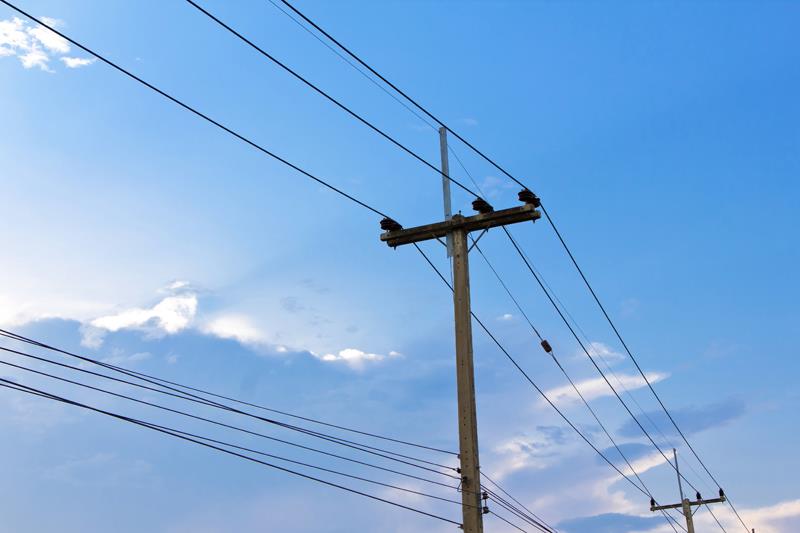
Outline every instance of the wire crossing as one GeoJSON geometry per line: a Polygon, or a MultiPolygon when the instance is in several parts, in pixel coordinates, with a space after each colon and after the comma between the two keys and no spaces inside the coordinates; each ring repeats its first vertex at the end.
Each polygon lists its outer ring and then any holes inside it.
{"type": "Polygon", "coordinates": [[[310,179],[381,217],[389,217],[385,213],[360,200],[341,189],[301,168],[266,148],[198,110],[164,91],[82,44],[18,7],[7,0],[0,0],[4,4],[13,10],[52,32],[121,73],[148,88],[200,118],[222,130],[250,146],[298,172],[310,179]]]}
{"type": "MultiPolygon", "coordinates": [[[[387,450],[382,450],[387,453],[380,453],[352,441],[342,441],[329,435],[305,430],[304,428],[285,424],[249,414],[245,412],[227,409],[223,406],[202,402],[190,397],[182,396],[166,391],[154,388],[51,360],[4,347],[0,347],[2,351],[37,360],[71,370],[134,386],[138,388],[155,392],[168,396],[240,414],[290,430],[294,431],[367,454],[442,475],[458,481],[458,476],[417,463],[426,463],[453,471],[456,470],[450,467],[411,457],[415,462],[408,461],[394,456],[394,452],[387,450]]],[[[164,406],[72,380],[5,361],[0,360],[0,364],[16,368],[120,398],[168,411],[271,440],[367,466],[378,468],[377,465],[330,453],[316,448],[312,448],[288,441],[202,417],[183,411],[172,409],[164,406]]],[[[411,477],[410,474],[392,470],[391,472],[411,477]]],[[[414,476],[417,479],[432,483],[430,479],[414,476]]],[[[380,468],[382,470],[386,470],[385,466],[380,468]]]]}
{"type": "MultiPolygon", "coordinates": [[[[610,466],[623,478],[636,489],[647,497],[649,495],[639,485],[632,480],[601,452],[555,404],[532,379],[499,341],[496,337],[473,311],[472,317],[475,321],[507,358],[516,368],[528,382],[574,431],[610,466]]],[[[414,242],[415,247],[428,264],[452,292],[452,287],[444,276],[419,246],[414,242]]]]}
{"type": "Polygon", "coordinates": [[[579,337],[551,296],[546,290],[541,280],[532,267],[509,231],[505,227],[502,228],[527,267],[529,271],[533,276],[562,320],[585,354],[626,411],[653,446],[657,449],[664,459],[693,489],[698,490],[696,486],[682,474],[678,470],[670,461],[662,449],[633,413],[614,387],[610,382],[589,351],[579,337]]]}
{"type": "MultiPolygon", "coordinates": [[[[250,435],[260,436],[275,441],[348,461],[435,484],[453,490],[457,490],[455,486],[393,470],[334,454],[261,434],[202,417],[198,417],[189,413],[107,390],[6,361],[0,360],[0,364],[46,377],[113,396],[153,407],[177,414],[211,423],[229,429],[234,429],[250,435]]],[[[217,439],[149,422],[146,425],[153,426],[186,436],[239,450],[346,477],[353,479],[426,497],[460,505],[462,502],[386,483],[336,470],[315,465],[264,452],[217,439]]],[[[193,398],[182,397],[168,392],[77,367],[68,365],[4,347],[0,347],[4,351],[73,370],[136,386],[148,390],[187,400],[193,401],[193,398]]],[[[22,386],[16,382],[15,386],[22,386]]]]}
{"type": "Polygon", "coordinates": [[[19,384],[4,378],[0,378],[0,387],[11,389],[74,406],[101,414],[142,427],[214,450],[309,480],[403,509],[458,526],[460,524],[454,520],[368,493],[343,485],[258,459],[188,435],[177,431],[171,431],[162,427],[82,403],[35,388],[19,384]]]}
{"type": "MultiPolygon", "coordinates": [[[[611,443],[617,452],[622,458],[639,483],[647,494],[653,499],[653,495],[642,479],[601,420],[579,389],[560,361],[557,358],[549,342],[545,340],[530,319],[495,268],[488,259],[476,242],[472,245],[479,253],[494,274],[530,327],[532,331],[538,338],[545,352],[549,355],[568,381],[570,385],[611,443]]],[[[670,517],[663,509],[661,512],[675,531],[674,525],[670,521],[670,517]]]]}
{"type": "MultiPolygon", "coordinates": [[[[206,390],[167,380],[153,375],[135,371],[62,349],[22,335],[0,328],[0,337],[6,338],[38,347],[77,359],[81,361],[112,370],[127,376],[155,385],[213,406],[236,412],[235,408],[209,400],[197,395],[177,389],[178,388],[199,393],[282,415],[378,439],[455,456],[455,452],[395,438],[333,424],[244,401],[211,392],[206,390]]],[[[38,359],[62,366],[66,365],[9,349],[15,353],[26,357],[38,359]]],[[[339,438],[341,440],[388,453],[396,453],[391,451],[339,438]]],[[[141,385],[116,378],[90,372],[96,375],[137,386],[141,385]]],[[[76,370],[89,372],[84,369],[75,368],[76,370]]],[[[251,413],[240,413],[254,417],[251,413]]]]}
{"type": "MultiPolygon", "coordinates": [[[[284,4],[303,20],[332,42],[349,56],[395,91],[430,119],[446,129],[483,159],[511,180],[525,189],[530,189],[527,185],[513,175],[493,159],[451,128],[408,94],[381,74],[351,50],[309,17],[304,14],[287,0],[280,0],[284,4]]],[[[721,486],[694,449],[655,390],[649,379],[642,370],[638,362],[630,350],[599,299],[551,216],[542,203],[541,208],[548,222],[553,229],[560,243],[566,252],[598,306],[627,353],[646,382],[650,390],[692,453],[712,480],[720,487],[721,486]]],[[[729,504],[746,530],[750,531],[733,505],[732,501],[728,499],[729,504]]]]}
{"type": "MultiPolygon", "coordinates": [[[[39,20],[6,0],[0,0],[5,5],[47,29],[117,70],[161,95],[169,100],[263,153],[271,157],[329,189],[378,215],[389,218],[386,214],[340,189],[328,182],[302,169],[253,141],[149,83],[109,60],[70,38],[49,25],[39,20]]],[[[705,471],[718,486],[720,485],[692,446],[659,396],[620,334],[576,260],[546,209],[541,206],[546,217],[556,233],[560,242],[567,252],[570,258],[596,302],[629,356],[646,382],[649,388],[681,437],[705,471]]],[[[338,106],[400,148],[455,184],[478,198],[478,194],[442,172],[423,158],[336,100],[244,37],[205,10],[192,0],[186,1],[208,16],[274,62],[305,83],[338,106]]],[[[521,186],[527,188],[522,182],[515,178],[482,152],[444,124],[391,83],[376,72],[306,17],[285,0],[283,3],[346,51],[351,56],[408,100],[432,119],[441,125],[512,180],[521,186]]],[[[666,459],[663,452],[655,441],[631,411],[572,329],[570,325],[557,306],[548,295],[552,303],[596,368],[601,374],[608,385],[636,423],[652,443],[666,459]]],[[[504,229],[508,237],[535,277],[537,277],[527,262],[523,253],[508,231],[504,229]]],[[[475,319],[511,360],[520,371],[522,370],[485,327],[473,314],[475,319]]],[[[743,526],[747,527],[731,501],[727,501],[743,526]]],[[[309,430],[303,430],[310,434],[317,433],[309,430]]],[[[208,405],[215,405],[217,402],[209,402],[208,405]]],[[[337,437],[336,441],[346,441],[337,437]]],[[[546,295],[547,290],[542,287],[546,295]]],[[[685,480],[693,487],[690,481],[685,480]]]]}
{"type": "Polygon", "coordinates": [[[459,181],[444,172],[415,152],[357,113],[305,78],[233,28],[192,0],[185,1],[219,25],[284,70],[360,122],[420,162],[476,198],[480,198],[479,194],[475,192],[459,181]]]}
{"type": "MultiPolygon", "coordinates": [[[[617,384],[623,391],[629,400],[633,402],[641,416],[649,422],[653,429],[657,431],[666,444],[671,448],[677,447],[672,442],[670,438],[665,434],[622,381],[613,369],[601,351],[594,351],[596,356],[603,364],[607,372],[611,374],[617,384]]],[[[569,311],[566,306],[553,289],[525,251],[521,249],[522,254],[524,255],[531,267],[541,280],[545,290],[549,291],[552,297],[589,347],[592,343],[589,337],[569,311]]],[[[707,481],[697,472],[690,462],[686,464],[695,476],[708,487],[711,488],[707,481]]]]}

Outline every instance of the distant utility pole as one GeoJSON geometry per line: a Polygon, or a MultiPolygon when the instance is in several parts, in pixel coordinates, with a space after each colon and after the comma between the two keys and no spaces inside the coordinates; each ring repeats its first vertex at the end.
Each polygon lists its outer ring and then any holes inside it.
{"type": "Polygon", "coordinates": [[[719,490],[719,498],[709,499],[702,499],[700,492],[696,493],[696,500],[692,501],[684,497],[679,469],[678,470],[677,451],[673,448],[675,467],[678,477],[678,481],[681,503],[668,505],[656,506],[655,502],[652,498],[650,510],[654,512],[663,510],[681,508],[687,523],[687,533],[695,533],[692,507],[725,502],[726,498],[722,489],[719,490]]]}
{"type": "MultiPolygon", "coordinates": [[[[446,238],[452,245],[453,291],[455,326],[457,397],[458,402],[460,469],[461,477],[463,529],[465,533],[483,533],[483,514],[488,511],[482,504],[477,429],[473,363],[472,326],[468,256],[468,235],[474,231],[485,231],[490,228],[528,221],[534,221],[540,217],[538,198],[531,191],[525,190],[519,193],[519,198],[525,205],[495,212],[485,200],[479,198],[472,203],[473,207],[479,214],[467,217],[457,214],[448,218],[449,194],[449,182],[445,187],[445,221],[407,229],[387,217],[381,221],[381,228],[385,231],[380,237],[382,241],[393,247],[429,240],[446,238]]],[[[446,171],[446,133],[440,130],[443,163],[445,167],[444,176],[449,176],[446,171]]]]}

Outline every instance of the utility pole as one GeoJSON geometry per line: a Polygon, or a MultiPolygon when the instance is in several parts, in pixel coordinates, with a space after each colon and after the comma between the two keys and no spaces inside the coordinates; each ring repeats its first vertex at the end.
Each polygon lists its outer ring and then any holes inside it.
{"type": "MultiPolygon", "coordinates": [[[[467,217],[457,214],[441,222],[405,229],[392,219],[386,218],[381,221],[382,232],[380,239],[393,247],[435,239],[448,238],[452,243],[453,293],[455,329],[457,394],[459,430],[459,452],[461,480],[463,529],[465,533],[483,533],[483,513],[489,511],[482,506],[473,363],[472,326],[468,256],[468,237],[471,232],[527,221],[534,221],[540,217],[538,198],[531,191],[525,190],[519,193],[520,201],[526,202],[523,206],[496,211],[484,200],[479,198],[473,202],[473,207],[479,214],[467,217]]],[[[445,157],[446,145],[442,146],[445,157]]],[[[448,202],[445,198],[445,210],[448,202]]]]}
{"type": "Polygon", "coordinates": [[[719,488],[719,498],[709,499],[703,499],[699,492],[696,493],[696,500],[692,501],[684,497],[679,469],[678,467],[677,452],[673,447],[675,466],[678,478],[679,491],[682,503],[659,506],[655,505],[655,501],[651,499],[651,505],[650,510],[654,512],[663,510],[680,508],[685,518],[687,526],[687,533],[695,533],[692,507],[725,502],[726,498],[723,490],[719,488]]]}

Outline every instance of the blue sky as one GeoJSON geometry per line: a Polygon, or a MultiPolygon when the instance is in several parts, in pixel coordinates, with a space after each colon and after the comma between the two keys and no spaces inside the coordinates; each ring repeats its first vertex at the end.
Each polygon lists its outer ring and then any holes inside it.
{"type": "MultiPolygon", "coordinates": [[[[705,461],[758,533],[790,532],[800,527],[797,358],[798,282],[797,207],[800,136],[799,6],[792,2],[306,2],[297,6],[532,187],[544,201],[645,370],[705,461]]],[[[379,241],[379,219],[192,116],[1,7],[0,12],[0,154],[5,252],[0,267],[0,325],[88,355],[310,416],[449,448],[457,446],[450,295],[413,249],[390,250],[379,241]]],[[[2,391],[1,489],[9,531],[253,531],[439,531],[437,523],[92,415],[2,391]]],[[[23,1],[20,6],[169,92],[410,226],[441,218],[441,190],[438,176],[337,109],[216,26],[185,2],[23,1]]],[[[639,496],[594,455],[535,394],[485,336],[476,330],[475,351],[482,465],[539,515],[566,532],[666,531],[639,496]]],[[[349,67],[266,1],[234,3],[206,0],[204,6],[428,159],[438,161],[438,135],[349,67]]],[[[674,472],[659,460],[597,375],[500,233],[492,232],[480,242],[608,426],[645,472],[642,476],[661,501],[678,499],[674,472]]],[[[673,442],[677,442],[545,222],[511,228],[546,279],[642,406],[673,442]]],[[[610,446],[580,404],[558,394],[565,383],[479,256],[472,256],[472,305],[517,359],[603,450],[610,446]]],[[[496,208],[516,205],[517,188],[461,144],[452,146],[496,208]]],[[[151,410],[4,369],[0,375],[142,416],[163,416],[151,410]]],[[[454,207],[468,212],[470,196],[454,189],[454,207]]],[[[722,507],[717,514],[731,532],[742,526],[722,507]]],[[[424,247],[446,271],[444,251],[436,244],[424,247]]],[[[708,479],[687,469],[686,476],[711,495],[708,479]]],[[[450,506],[413,501],[414,505],[457,516],[450,506]]],[[[701,473],[685,448],[678,447],[683,462],[701,473]]],[[[712,531],[710,517],[702,510],[697,522],[712,531]]],[[[502,522],[490,521],[486,530],[504,532],[502,522]]]]}

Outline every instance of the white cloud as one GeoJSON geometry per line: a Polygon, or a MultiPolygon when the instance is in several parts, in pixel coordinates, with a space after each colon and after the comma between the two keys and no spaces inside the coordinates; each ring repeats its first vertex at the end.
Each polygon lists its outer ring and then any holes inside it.
{"type": "MultiPolygon", "coordinates": [[[[47,49],[50,51],[61,54],[69,53],[70,49],[69,43],[62,37],[43,26],[37,26],[26,29],[26,32],[47,49]]],[[[42,17],[42,22],[53,28],[63,26],[63,21],[46,17],[42,17]]]]}
{"type": "Polygon", "coordinates": [[[493,451],[503,457],[492,469],[493,473],[499,480],[514,472],[524,469],[542,469],[547,468],[559,461],[562,456],[572,450],[572,441],[571,437],[564,428],[557,426],[538,426],[535,431],[517,435],[495,446],[493,451]]]}
{"type": "MultiPolygon", "coordinates": [[[[313,354],[323,361],[330,362],[340,362],[345,364],[356,370],[360,370],[364,368],[365,363],[381,361],[387,358],[387,356],[382,354],[370,353],[354,348],[346,348],[335,354],[330,353],[320,356],[313,354]]],[[[397,352],[391,350],[388,357],[395,357],[401,355],[397,352]]]]}
{"type": "MultiPolygon", "coordinates": [[[[613,392],[602,377],[600,377],[576,382],[576,386],[587,401],[607,396],[612,396],[613,392]]],[[[563,404],[580,401],[579,397],[571,385],[565,385],[545,391],[545,393],[555,404],[563,404]]],[[[619,381],[629,391],[641,388],[647,385],[644,379],[638,375],[616,374],[619,381]]],[[[668,378],[670,374],[653,372],[646,375],[650,383],[655,383],[668,378]]],[[[621,388],[615,379],[614,385],[619,393],[621,388]]],[[[542,398],[538,403],[543,406],[547,404],[542,398]]]]}
{"type": "MultiPolygon", "coordinates": [[[[588,352],[594,357],[598,357],[604,360],[609,364],[624,359],[624,355],[621,353],[614,350],[607,345],[601,342],[594,341],[589,343],[586,347],[588,352]]],[[[585,357],[585,353],[581,351],[578,357],[585,357]]]]}
{"type": "MultiPolygon", "coordinates": [[[[0,20],[0,57],[17,56],[23,67],[27,69],[38,68],[47,72],[53,72],[49,65],[51,56],[63,56],[58,58],[69,68],[76,68],[91,65],[95,59],[66,56],[71,50],[69,42],[46,27],[39,25],[31,25],[19,18],[15,17],[7,20],[0,20]]],[[[42,22],[54,28],[65,25],[62,21],[47,17],[42,17],[42,22]]]]}
{"type": "Polygon", "coordinates": [[[84,58],[72,57],[64,56],[59,59],[69,68],[78,68],[87,66],[93,64],[96,60],[96,58],[84,58]]]}
{"type": "Polygon", "coordinates": [[[48,65],[49,57],[40,47],[34,45],[31,49],[25,53],[18,56],[24,68],[29,69],[36,67],[38,67],[42,70],[48,72],[52,72],[48,65]]]}
{"type": "Polygon", "coordinates": [[[177,333],[189,326],[196,314],[198,301],[196,295],[192,294],[167,296],[151,308],[134,308],[122,311],[118,313],[94,319],[89,323],[92,327],[113,332],[123,329],[137,329],[154,327],[168,334],[177,333]]]}
{"type": "Polygon", "coordinates": [[[201,327],[201,332],[225,339],[232,339],[244,344],[261,344],[267,341],[264,335],[245,315],[226,315],[218,317],[208,322],[201,327]]]}
{"type": "Polygon", "coordinates": [[[509,313],[506,313],[502,315],[498,317],[497,316],[497,320],[502,321],[509,321],[513,320],[514,316],[513,315],[509,313]]]}

